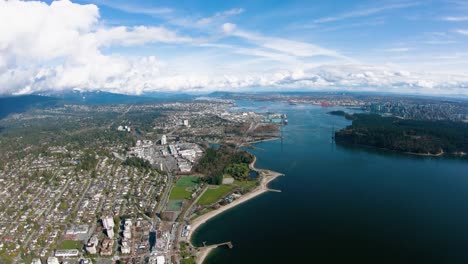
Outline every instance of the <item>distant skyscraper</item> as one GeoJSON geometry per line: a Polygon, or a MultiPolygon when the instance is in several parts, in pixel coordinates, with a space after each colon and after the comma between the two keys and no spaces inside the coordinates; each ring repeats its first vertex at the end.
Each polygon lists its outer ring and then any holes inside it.
{"type": "Polygon", "coordinates": [[[167,143],[167,139],[166,135],[163,135],[161,139],[161,145],[166,145],[167,143]]]}

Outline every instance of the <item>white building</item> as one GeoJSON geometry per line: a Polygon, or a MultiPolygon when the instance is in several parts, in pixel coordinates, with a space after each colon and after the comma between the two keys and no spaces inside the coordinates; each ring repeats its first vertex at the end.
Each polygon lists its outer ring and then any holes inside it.
{"type": "Polygon", "coordinates": [[[99,242],[98,238],[96,236],[92,236],[89,240],[87,244],[86,245],[86,251],[90,253],[91,254],[95,254],[97,253],[97,249],[96,247],[98,246],[99,242]]]}
{"type": "Polygon", "coordinates": [[[149,264],[165,264],[165,257],[163,256],[151,256],[148,261],[149,264]]]}
{"type": "Polygon", "coordinates": [[[97,249],[95,244],[90,242],[88,244],[87,242],[85,249],[86,247],[86,251],[90,254],[97,254],[97,249]]]}
{"type": "Polygon", "coordinates": [[[178,153],[177,149],[175,145],[169,145],[169,147],[170,151],[173,156],[177,156],[178,154],[178,153]]]}
{"type": "Polygon", "coordinates": [[[125,230],[123,233],[123,237],[127,239],[131,239],[131,231],[129,230],[125,230]]]}
{"type": "Polygon", "coordinates": [[[104,229],[112,229],[114,226],[114,221],[112,217],[104,217],[103,219],[102,217],[102,222],[104,229]]]}
{"type": "Polygon", "coordinates": [[[106,229],[107,236],[111,239],[115,238],[114,237],[114,231],[111,227],[111,229],[106,229]]]}
{"type": "Polygon", "coordinates": [[[120,126],[116,129],[119,131],[125,131],[130,132],[131,130],[132,129],[128,126],[120,126]]]}
{"type": "Polygon", "coordinates": [[[131,248],[130,250],[130,245],[127,239],[124,239],[122,242],[121,250],[122,254],[130,254],[131,248]]]}
{"type": "Polygon", "coordinates": [[[32,259],[32,260],[31,264],[42,264],[41,260],[39,258],[36,258],[32,259]]]}
{"type": "Polygon", "coordinates": [[[76,249],[72,249],[68,250],[56,250],[55,253],[55,257],[77,257],[79,255],[79,251],[76,249]]]}
{"type": "Polygon", "coordinates": [[[80,226],[75,226],[71,228],[66,231],[66,235],[72,235],[83,234],[87,234],[89,230],[89,226],[87,225],[78,225],[80,226]]]}
{"type": "Polygon", "coordinates": [[[183,125],[187,127],[189,126],[189,121],[187,120],[183,120],[183,125]]]}
{"type": "Polygon", "coordinates": [[[47,264],[60,264],[59,260],[55,257],[49,257],[47,260],[47,264]]]}
{"type": "Polygon", "coordinates": [[[167,143],[167,139],[166,135],[162,135],[161,141],[161,145],[166,145],[167,143]]]}
{"type": "Polygon", "coordinates": [[[159,264],[164,264],[165,262],[165,257],[163,256],[157,256],[156,259],[156,263],[159,264]]]}

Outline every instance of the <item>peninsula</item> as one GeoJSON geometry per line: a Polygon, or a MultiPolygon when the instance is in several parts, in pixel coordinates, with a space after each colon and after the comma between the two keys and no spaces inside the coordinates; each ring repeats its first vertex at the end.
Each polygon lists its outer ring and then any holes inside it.
{"type": "Polygon", "coordinates": [[[338,112],[329,113],[331,114],[344,116],[352,121],[351,125],[341,130],[335,132],[334,136],[336,143],[340,144],[357,145],[373,147],[411,154],[436,156],[447,155],[454,155],[466,157],[468,150],[468,123],[445,120],[418,120],[406,119],[395,117],[386,117],[375,114],[350,114],[338,112]]]}

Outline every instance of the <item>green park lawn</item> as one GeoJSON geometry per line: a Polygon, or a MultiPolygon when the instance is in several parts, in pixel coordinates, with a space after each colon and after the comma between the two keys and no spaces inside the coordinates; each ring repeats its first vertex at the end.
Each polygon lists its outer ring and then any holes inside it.
{"type": "Polygon", "coordinates": [[[199,177],[195,176],[182,176],[176,183],[172,190],[169,198],[172,200],[189,199],[191,198],[192,190],[198,183],[199,177]]]}
{"type": "Polygon", "coordinates": [[[81,241],[69,240],[65,240],[61,242],[58,247],[60,249],[76,249],[80,250],[83,246],[82,242],[81,241]]]}
{"type": "Polygon", "coordinates": [[[203,205],[208,205],[213,203],[217,201],[222,198],[230,192],[234,187],[233,185],[221,185],[219,186],[215,186],[215,188],[210,188],[207,190],[205,192],[200,198],[198,201],[198,204],[203,205]]]}
{"type": "Polygon", "coordinates": [[[257,186],[257,185],[259,181],[257,180],[247,180],[243,181],[235,180],[233,184],[234,185],[240,187],[243,192],[248,192],[257,186]]]}
{"type": "Polygon", "coordinates": [[[197,185],[198,183],[199,177],[195,176],[183,176],[177,181],[176,186],[179,187],[193,187],[197,185]]]}
{"type": "Polygon", "coordinates": [[[187,191],[187,187],[181,187],[176,185],[171,191],[169,199],[172,200],[186,199],[190,199],[191,197],[191,192],[187,191]]]}

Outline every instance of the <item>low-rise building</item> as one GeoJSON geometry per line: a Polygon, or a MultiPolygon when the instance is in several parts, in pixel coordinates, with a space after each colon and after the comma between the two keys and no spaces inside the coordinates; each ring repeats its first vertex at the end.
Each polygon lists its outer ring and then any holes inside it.
{"type": "Polygon", "coordinates": [[[97,252],[97,248],[99,241],[97,237],[96,236],[92,236],[89,240],[85,247],[87,252],[90,254],[96,254],[97,252]]]}
{"type": "Polygon", "coordinates": [[[42,264],[41,260],[39,258],[36,258],[32,259],[32,260],[31,264],[42,264]]]}
{"type": "Polygon", "coordinates": [[[110,256],[112,255],[112,251],[114,243],[114,240],[110,239],[104,239],[102,243],[101,250],[100,254],[103,256],[110,256]]]}
{"type": "Polygon", "coordinates": [[[59,260],[57,259],[59,258],[53,257],[49,257],[47,260],[47,264],[60,264],[59,260]]]}
{"type": "Polygon", "coordinates": [[[123,239],[122,242],[121,250],[122,254],[130,254],[131,251],[130,244],[129,240],[125,239],[123,239]]]}
{"type": "Polygon", "coordinates": [[[71,249],[67,250],[56,250],[55,253],[55,257],[77,257],[79,255],[79,251],[76,249],[71,249]]]}

